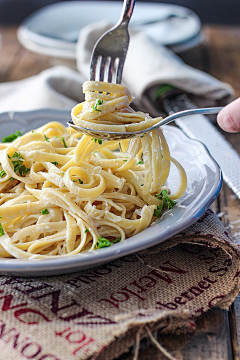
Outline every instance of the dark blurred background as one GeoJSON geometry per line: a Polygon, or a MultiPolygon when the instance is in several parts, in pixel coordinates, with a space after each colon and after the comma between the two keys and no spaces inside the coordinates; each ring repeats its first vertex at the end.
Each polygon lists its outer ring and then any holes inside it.
{"type": "MultiPolygon", "coordinates": [[[[165,1],[157,0],[153,0],[149,2],[167,3],[185,6],[191,9],[197,13],[204,24],[224,24],[229,25],[240,24],[240,0],[163,0],[165,1]]],[[[31,13],[40,8],[50,4],[62,1],[63,0],[0,0],[0,24],[17,24],[31,13]]],[[[137,0],[138,2],[144,0],[137,0]]],[[[87,0],[92,1],[94,0],[87,0]]]]}

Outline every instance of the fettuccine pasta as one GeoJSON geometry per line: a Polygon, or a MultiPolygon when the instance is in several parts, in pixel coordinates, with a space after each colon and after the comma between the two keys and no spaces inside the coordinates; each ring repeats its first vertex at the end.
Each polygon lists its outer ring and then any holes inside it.
{"type": "MultiPolygon", "coordinates": [[[[112,245],[136,234],[148,227],[165,209],[174,205],[174,200],[182,196],[186,188],[186,174],[181,165],[170,156],[168,145],[160,128],[143,136],[121,141],[102,141],[82,134],[57,122],[51,122],[22,136],[16,135],[14,141],[0,144],[0,256],[33,259],[72,255],[112,245]],[[179,175],[179,186],[175,193],[170,193],[165,184],[169,174],[170,163],[177,167],[179,175]]],[[[132,131],[151,126],[156,121],[142,112],[134,112],[129,105],[132,99],[128,90],[124,86],[90,81],[83,85],[86,101],[73,108],[72,117],[75,123],[93,128],[122,131],[128,128],[132,131]]]]}

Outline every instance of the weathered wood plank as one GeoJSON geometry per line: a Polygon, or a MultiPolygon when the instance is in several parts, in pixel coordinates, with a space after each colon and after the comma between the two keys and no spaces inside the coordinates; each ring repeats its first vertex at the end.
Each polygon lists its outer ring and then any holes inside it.
{"type": "Polygon", "coordinates": [[[214,76],[220,80],[228,83],[232,85],[236,92],[236,97],[240,96],[240,84],[239,80],[240,70],[240,63],[239,59],[240,49],[240,27],[229,27],[219,26],[217,27],[213,26],[204,27],[204,32],[208,46],[209,66],[209,70],[210,74],[214,76]]]}
{"type": "Polygon", "coordinates": [[[37,74],[43,70],[48,68],[52,66],[51,58],[33,53],[23,48],[19,43],[17,39],[16,33],[17,27],[5,27],[1,26],[0,31],[2,39],[2,44],[0,60],[0,82],[19,80],[37,74]]]}
{"type": "MultiPolygon", "coordinates": [[[[232,347],[230,335],[230,330],[227,311],[215,308],[210,310],[195,321],[197,324],[196,332],[192,334],[187,334],[158,336],[157,339],[164,348],[174,357],[179,360],[223,360],[232,360],[232,347]]],[[[166,360],[167,358],[149,342],[143,341],[138,360],[166,360]]],[[[134,356],[132,353],[126,353],[117,360],[132,360],[134,356]]]]}
{"type": "Polygon", "coordinates": [[[16,62],[16,58],[18,53],[20,49],[20,45],[17,41],[16,36],[16,29],[11,27],[10,28],[6,27],[0,27],[1,39],[1,46],[0,67],[0,80],[1,82],[6,81],[8,81],[12,70],[14,67],[16,62]]]}
{"type": "Polygon", "coordinates": [[[231,306],[229,310],[229,323],[231,340],[232,348],[233,359],[235,360],[239,360],[240,358],[240,350],[239,346],[240,342],[240,333],[239,329],[240,317],[240,309],[238,297],[231,306]]]}
{"type": "MultiPolygon", "coordinates": [[[[207,27],[203,30],[206,36],[207,50],[207,57],[209,61],[206,66],[209,73],[222,81],[228,82],[234,88],[236,97],[240,96],[240,86],[239,82],[240,70],[240,60],[239,56],[240,52],[240,28],[238,27],[231,28],[221,27],[207,27]]],[[[217,210],[223,214],[221,219],[229,232],[237,243],[240,243],[240,221],[240,209],[239,200],[224,182],[223,186],[217,201],[218,203],[217,210]]],[[[232,305],[228,314],[230,337],[231,337],[232,353],[233,360],[239,360],[240,356],[240,298],[238,297],[232,305]]],[[[222,133],[225,137],[240,154],[240,133],[236,134],[227,134],[222,131],[222,133]]],[[[236,164],[236,166],[240,166],[240,164],[236,164]]]]}
{"type": "Polygon", "coordinates": [[[223,186],[219,196],[220,204],[220,208],[223,215],[221,218],[228,231],[232,236],[236,243],[240,243],[240,224],[239,203],[239,199],[237,199],[233,192],[229,189],[225,182],[224,184],[223,182],[223,186]]]}

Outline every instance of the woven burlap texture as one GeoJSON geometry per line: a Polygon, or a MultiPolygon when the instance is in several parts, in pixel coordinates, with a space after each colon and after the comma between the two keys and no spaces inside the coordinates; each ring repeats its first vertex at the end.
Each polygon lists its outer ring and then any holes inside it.
{"type": "Polygon", "coordinates": [[[143,326],[142,337],[145,333],[143,325],[148,325],[151,330],[162,332],[178,332],[184,330],[195,330],[194,318],[212,307],[217,306],[227,309],[239,291],[239,274],[240,266],[238,249],[215,214],[209,209],[196,223],[185,231],[157,246],[98,267],[74,274],[55,277],[34,278],[0,277],[0,288],[1,313],[0,322],[0,341],[1,359],[72,360],[85,360],[89,359],[110,360],[116,358],[135,344],[138,329],[143,326]]]}

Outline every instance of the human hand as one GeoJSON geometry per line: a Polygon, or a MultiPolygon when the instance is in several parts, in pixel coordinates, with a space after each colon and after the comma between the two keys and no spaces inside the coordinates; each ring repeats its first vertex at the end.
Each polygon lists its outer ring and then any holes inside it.
{"type": "Polygon", "coordinates": [[[240,131],[240,98],[238,98],[223,108],[219,113],[217,117],[217,121],[219,125],[224,131],[232,133],[240,131]]]}

